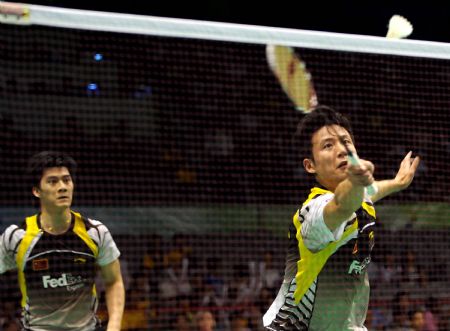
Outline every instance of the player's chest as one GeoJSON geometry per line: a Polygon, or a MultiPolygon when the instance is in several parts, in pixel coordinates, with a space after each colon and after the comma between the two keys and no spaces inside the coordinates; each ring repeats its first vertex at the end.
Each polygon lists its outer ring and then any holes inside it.
{"type": "Polygon", "coordinates": [[[54,236],[44,233],[30,249],[25,268],[25,271],[30,277],[32,274],[37,275],[50,272],[59,273],[76,271],[85,273],[86,272],[90,273],[95,267],[95,257],[92,251],[82,239],[74,233],[69,233],[59,236],[54,236]]]}

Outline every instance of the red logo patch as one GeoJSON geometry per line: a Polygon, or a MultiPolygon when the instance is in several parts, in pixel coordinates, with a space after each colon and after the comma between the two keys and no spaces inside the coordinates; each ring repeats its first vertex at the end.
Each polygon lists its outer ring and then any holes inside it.
{"type": "Polygon", "coordinates": [[[34,259],[32,262],[32,269],[35,271],[48,270],[49,268],[49,263],[48,259],[34,259]]]}

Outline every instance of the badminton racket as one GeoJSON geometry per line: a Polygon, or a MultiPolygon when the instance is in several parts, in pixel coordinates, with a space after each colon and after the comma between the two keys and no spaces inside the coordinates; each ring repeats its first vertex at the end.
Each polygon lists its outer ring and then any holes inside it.
{"type": "MultiPolygon", "coordinates": [[[[266,45],[266,56],[269,67],[284,91],[297,110],[303,113],[309,113],[318,103],[317,95],[314,88],[312,77],[305,64],[291,47],[276,45],[266,45]]],[[[342,137],[336,134],[340,142],[346,150],[349,162],[354,165],[360,165],[360,159],[355,151],[350,150],[342,137]]],[[[366,187],[367,194],[371,196],[377,193],[378,190],[375,183],[366,187]]]]}
{"type": "Polygon", "coordinates": [[[318,104],[316,95],[312,81],[312,77],[306,67],[306,64],[295,54],[294,50],[290,47],[275,45],[266,45],[266,56],[270,69],[277,79],[281,87],[288,97],[292,102],[297,110],[303,113],[307,113],[318,104]]]}

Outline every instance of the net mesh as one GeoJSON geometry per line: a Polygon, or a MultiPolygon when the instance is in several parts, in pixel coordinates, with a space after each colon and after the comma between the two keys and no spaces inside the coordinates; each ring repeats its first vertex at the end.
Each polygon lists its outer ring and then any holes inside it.
{"type": "MultiPolygon", "coordinates": [[[[306,196],[312,183],[301,168],[291,139],[302,114],[296,111],[268,67],[263,44],[131,34],[37,26],[19,26],[2,24],[0,28],[0,141],[2,183],[0,216],[3,229],[34,213],[29,186],[22,178],[28,157],[41,150],[60,150],[71,154],[79,163],[73,209],[107,224],[122,254],[121,260],[127,293],[123,330],[187,330],[205,317],[204,311],[212,312],[218,330],[262,330],[262,315],[274,299],[282,280],[287,242],[286,234],[293,215],[306,196]]],[[[380,222],[370,274],[372,289],[367,325],[370,330],[381,330],[407,318],[406,312],[418,305],[432,312],[439,321],[441,330],[448,330],[449,308],[448,296],[449,200],[450,125],[449,60],[417,57],[353,52],[296,47],[295,52],[303,59],[312,75],[319,102],[333,107],[350,118],[360,156],[375,163],[377,179],[393,178],[405,153],[411,150],[423,159],[410,189],[385,199],[376,206],[380,222]],[[398,300],[406,292],[406,300],[398,300]]],[[[16,274],[7,274],[8,280],[2,283],[4,322],[17,314],[16,274]]],[[[100,317],[107,319],[103,293],[100,289],[100,317]]]]}

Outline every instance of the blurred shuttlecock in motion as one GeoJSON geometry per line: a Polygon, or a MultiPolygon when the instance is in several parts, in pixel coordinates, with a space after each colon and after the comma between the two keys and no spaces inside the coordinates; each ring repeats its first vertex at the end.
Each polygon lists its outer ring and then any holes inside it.
{"type": "Polygon", "coordinates": [[[413,31],[413,27],[411,23],[405,18],[403,16],[397,15],[393,15],[390,20],[388,27],[388,31],[386,37],[392,39],[399,39],[408,37],[412,32],[413,31]]]}

